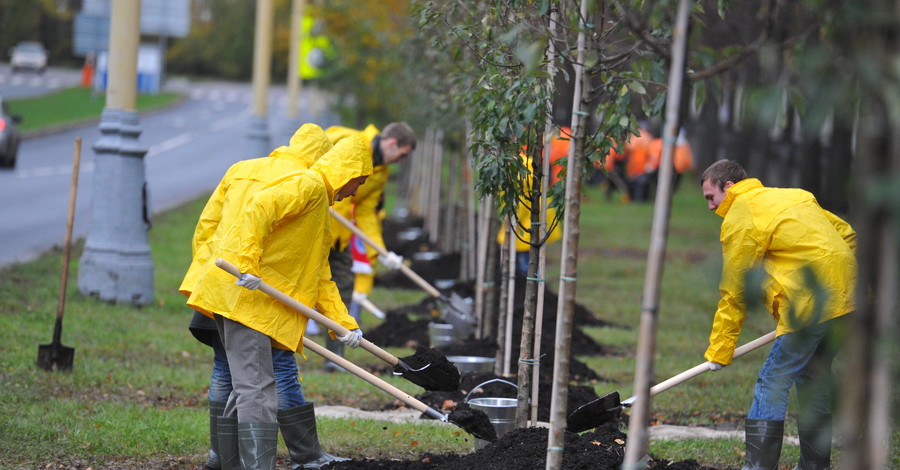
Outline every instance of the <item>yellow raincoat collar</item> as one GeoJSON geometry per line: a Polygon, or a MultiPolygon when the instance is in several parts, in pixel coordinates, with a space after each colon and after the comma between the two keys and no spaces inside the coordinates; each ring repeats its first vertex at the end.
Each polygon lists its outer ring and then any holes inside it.
{"type": "Polygon", "coordinates": [[[328,188],[330,201],[334,200],[335,192],[347,184],[350,180],[362,176],[370,176],[373,172],[370,149],[359,135],[353,135],[342,139],[309,168],[322,175],[328,188]]]}
{"type": "Polygon", "coordinates": [[[755,189],[762,188],[763,186],[759,179],[753,178],[747,178],[733,185],[727,189],[726,195],[722,202],[716,210],[716,214],[724,218],[732,205],[736,197],[740,195],[755,189]]]}
{"type": "Polygon", "coordinates": [[[271,157],[278,157],[291,158],[299,160],[303,163],[306,168],[310,167],[320,158],[333,147],[325,132],[320,126],[310,123],[302,125],[294,134],[291,138],[288,146],[281,146],[272,151],[269,155],[271,157]]]}

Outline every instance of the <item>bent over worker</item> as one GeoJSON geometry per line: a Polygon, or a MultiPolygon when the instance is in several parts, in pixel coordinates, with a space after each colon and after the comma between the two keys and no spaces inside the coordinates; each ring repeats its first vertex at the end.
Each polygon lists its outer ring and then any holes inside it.
{"type": "Polygon", "coordinates": [[[331,239],[328,209],[333,202],[352,195],[372,170],[361,139],[352,139],[333,147],[309,168],[278,179],[250,197],[235,224],[228,229],[210,259],[218,257],[235,262],[242,274],[237,283],[226,272],[214,267],[207,270],[198,278],[187,304],[216,321],[231,373],[233,389],[228,397],[223,415],[218,421],[220,461],[227,470],[239,456],[239,469],[274,469],[278,426],[276,422],[277,399],[271,347],[300,352],[307,318],[258,290],[262,278],[274,287],[304,304],[312,307],[351,331],[340,340],[352,347],[358,346],[362,333],[342,302],[332,281],[327,259],[328,243],[331,239]],[[222,439],[223,435],[230,436],[228,426],[237,426],[237,439],[222,439]]]}
{"type": "MultiPolygon", "coordinates": [[[[209,199],[201,214],[192,239],[192,262],[179,290],[189,298],[200,278],[208,269],[217,269],[212,258],[228,230],[238,222],[249,198],[277,179],[307,169],[333,147],[322,128],[314,124],[308,123],[301,126],[291,138],[288,145],[278,147],[265,157],[240,161],[230,167],[209,199]]],[[[299,378],[295,352],[272,347],[272,354],[278,400],[278,423],[288,449],[293,468],[317,468],[334,460],[347,460],[329,454],[322,449],[318,441],[313,403],[306,401],[299,378]]],[[[223,413],[227,399],[232,390],[231,373],[223,346],[214,320],[195,311],[188,328],[195,338],[213,349],[213,366],[208,394],[209,401],[210,441],[209,457],[204,467],[208,470],[218,470],[224,468],[219,458],[218,431],[218,419],[223,413]]]]}
{"type": "MultiPolygon", "coordinates": [[[[373,174],[354,196],[335,204],[334,211],[349,220],[375,243],[384,248],[381,212],[384,198],[384,190],[389,178],[389,166],[403,161],[416,148],[416,136],[414,130],[404,122],[389,123],[381,132],[375,125],[370,125],[361,131],[341,126],[332,126],[325,131],[332,143],[336,144],[348,137],[355,136],[360,138],[366,143],[373,168],[373,174]]],[[[390,271],[399,268],[403,258],[392,251],[385,257],[379,257],[379,252],[371,246],[363,246],[358,257],[352,256],[349,245],[353,242],[358,247],[364,243],[360,240],[356,240],[349,229],[336,222],[333,225],[334,242],[329,257],[333,276],[343,299],[350,307],[350,314],[359,321],[361,303],[371,294],[374,284],[375,266],[379,262],[390,271]]],[[[339,355],[343,356],[343,344],[333,339],[326,339],[327,348],[339,355]]],[[[336,372],[342,370],[335,364],[327,360],[324,365],[325,371],[336,372]]]]}
{"type": "Polygon", "coordinates": [[[852,312],[856,274],[855,233],[848,223],[819,206],[813,194],[800,189],[764,187],[758,179],[750,178],[738,163],[724,159],[711,165],[701,176],[701,186],[709,208],[723,218],[720,237],[723,256],[722,278],[720,284],[721,299],[714,317],[709,346],[705,354],[712,370],[720,370],[731,363],[735,345],[746,317],[745,280],[748,271],[760,264],[765,272],[764,304],[777,323],[775,341],[759,373],[750,409],[745,423],[746,449],[744,469],[777,469],[780,455],[790,387],[796,386],[799,406],[798,425],[801,454],[796,470],[830,469],[833,377],[831,367],[840,342],[835,339],[847,314],[852,312]]]}

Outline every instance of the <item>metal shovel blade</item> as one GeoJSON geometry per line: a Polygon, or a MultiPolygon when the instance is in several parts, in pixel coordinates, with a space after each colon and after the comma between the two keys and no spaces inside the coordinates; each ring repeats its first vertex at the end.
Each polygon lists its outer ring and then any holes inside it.
{"type": "Polygon", "coordinates": [[[39,345],[39,349],[37,361],[37,365],[42,368],[49,371],[71,371],[73,367],[74,352],[74,348],[64,346],[58,343],[51,343],[49,344],[39,345]]]}
{"type": "Polygon", "coordinates": [[[443,355],[438,349],[418,348],[414,355],[398,359],[394,369],[394,373],[429,391],[436,391],[453,392],[459,389],[461,377],[458,368],[443,355]]]}
{"type": "Polygon", "coordinates": [[[465,338],[471,335],[474,331],[477,325],[477,321],[472,312],[469,303],[456,293],[452,293],[450,298],[441,297],[445,304],[443,311],[443,320],[447,323],[453,326],[461,338],[465,338]]]}
{"type": "Polygon", "coordinates": [[[592,429],[608,422],[619,418],[623,406],[620,400],[620,396],[618,390],[585,404],[578,408],[567,417],[567,431],[578,433],[592,429]]]}

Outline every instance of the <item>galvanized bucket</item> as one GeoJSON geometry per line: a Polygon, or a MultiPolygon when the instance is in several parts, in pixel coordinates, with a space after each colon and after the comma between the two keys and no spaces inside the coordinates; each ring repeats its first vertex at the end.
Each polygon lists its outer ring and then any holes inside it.
{"type": "Polygon", "coordinates": [[[429,337],[429,341],[432,348],[440,348],[457,342],[459,338],[453,325],[442,323],[438,323],[430,322],[428,325],[429,337]]]}
{"type": "Polygon", "coordinates": [[[488,373],[492,372],[496,361],[495,358],[490,357],[468,356],[447,356],[447,359],[455,365],[461,374],[473,374],[488,373]]]}
{"type": "MultiPolygon", "coordinates": [[[[501,382],[509,385],[517,389],[517,385],[508,381],[501,379],[491,379],[476,386],[466,395],[465,402],[471,407],[482,411],[487,415],[495,430],[498,438],[515,429],[516,424],[515,421],[517,406],[517,398],[507,398],[487,397],[470,399],[470,395],[479,388],[493,382],[501,382]]],[[[486,446],[489,442],[476,438],[475,443],[476,449],[480,449],[486,446]]]]}

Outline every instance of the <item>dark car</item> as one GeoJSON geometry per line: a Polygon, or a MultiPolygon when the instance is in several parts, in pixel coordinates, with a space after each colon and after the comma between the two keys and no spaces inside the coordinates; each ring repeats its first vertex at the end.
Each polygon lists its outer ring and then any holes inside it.
{"type": "Polygon", "coordinates": [[[15,167],[19,145],[21,140],[21,133],[16,125],[22,121],[21,116],[10,114],[8,107],[2,97],[0,97],[0,168],[11,168],[15,167]]]}

